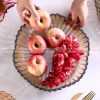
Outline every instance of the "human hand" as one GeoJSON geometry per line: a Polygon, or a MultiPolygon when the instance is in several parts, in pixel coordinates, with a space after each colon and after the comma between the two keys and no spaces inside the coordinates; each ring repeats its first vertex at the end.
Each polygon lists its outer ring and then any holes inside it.
{"type": "Polygon", "coordinates": [[[17,10],[19,14],[20,19],[26,24],[29,25],[29,19],[32,14],[36,20],[37,22],[38,20],[39,19],[40,19],[39,15],[37,11],[38,10],[40,9],[38,6],[34,5],[34,0],[17,0],[17,10]]]}
{"type": "Polygon", "coordinates": [[[77,24],[80,26],[78,27],[83,27],[87,18],[88,13],[87,0],[74,0],[71,7],[71,11],[69,15],[69,17],[75,26],[77,24]]]}

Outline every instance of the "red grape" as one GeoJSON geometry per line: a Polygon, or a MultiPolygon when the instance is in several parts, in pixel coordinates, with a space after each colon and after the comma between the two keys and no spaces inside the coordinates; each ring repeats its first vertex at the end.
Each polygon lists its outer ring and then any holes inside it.
{"type": "Polygon", "coordinates": [[[53,88],[55,85],[53,81],[50,81],[48,85],[50,87],[48,88],[53,88]]]}
{"type": "Polygon", "coordinates": [[[72,69],[77,67],[76,64],[77,66],[77,61],[80,60],[82,54],[83,56],[84,52],[83,50],[79,50],[79,43],[77,42],[77,38],[70,35],[67,35],[67,36],[64,41],[59,47],[55,48],[54,54],[53,55],[53,56],[52,60],[53,58],[52,67],[52,72],[49,72],[48,76],[42,83],[43,86],[48,86],[49,88],[53,88],[55,86],[59,86],[59,84],[62,84],[60,83],[65,82],[67,77],[68,77],[69,73],[72,69]]]}
{"type": "Polygon", "coordinates": [[[55,84],[57,87],[60,83],[60,78],[59,77],[55,77],[55,84]]]}

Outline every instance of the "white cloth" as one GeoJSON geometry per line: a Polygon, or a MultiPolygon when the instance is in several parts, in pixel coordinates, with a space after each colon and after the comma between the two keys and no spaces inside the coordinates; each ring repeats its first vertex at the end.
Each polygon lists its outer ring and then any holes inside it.
{"type": "MultiPolygon", "coordinates": [[[[15,7],[10,9],[6,15],[3,22],[0,23],[0,90],[2,90],[6,91],[11,94],[17,99],[15,100],[70,100],[73,95],[80,92],[84,93],[83,96],[92,90],[96,92],[96,97],[95,95],[94,100],[100,100],[99,90],[100,84],[100,41],[100,22],[98,19],[95,6],[93,0],[88,0],[89,14],[87,21],[83,29],[89,38],[90,42],[90,54],[88,62],[89,63],[87,67],[88,67],[85,74],[84,75],[80,80],[80,81],[75,84],[57,91],[55,92],[47,92],[39,90],[30,85],[27,81],[23,79],[16,70],[13,63],[13,58],[12,56],[16,38],[17,32],[23,24],[20,20],[16,10],[16,5],[15,7]]],[[[72,0],[36,0],[36,4],[51,13],[57,13],[67,16],[69,11],[70,11],[70,7],[72,2],[72,0]]]]}

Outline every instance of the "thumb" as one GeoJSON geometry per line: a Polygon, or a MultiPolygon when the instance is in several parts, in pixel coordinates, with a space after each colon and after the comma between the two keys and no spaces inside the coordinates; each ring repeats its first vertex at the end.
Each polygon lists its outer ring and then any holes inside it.
{"type": "Polygon", "coordinates": [[[30,14],[28,10],[24,10],[22,13],[23,22],[28,25],[29,25],[29,22],[30,14]]]}
{"type": "Polygon", "coordinates": [[[79,16],[79,23],[80,27],[83,27],[85,23],[85,19],[81,16],[79,16]]]}
{"type": "Polygon", "coordinates": [[[72,19],[71,19],[73,23],[73,24],[77,24],[77,18],[73,13],[72,15],[72,19]]]}
{"type": "Polygon", "coordinates": [[[22,12],[22,16],[29,21],[30,16],[31,16],[30,12],[26,9],[22,12]]]}
{"type": "Polygon", "coordinates": [[[68,19],[71,20],[72,20],[72,16],[70,12],[68,15],[68,19]]]}
{"type": "Polygon", "coordinates": [[[32,14],[37,21],[38,19],[39,21],[40,17],[36,9],[34,8],[36,7],[32,5],[29,10],[30,10],[31,16],[32,14]]]}

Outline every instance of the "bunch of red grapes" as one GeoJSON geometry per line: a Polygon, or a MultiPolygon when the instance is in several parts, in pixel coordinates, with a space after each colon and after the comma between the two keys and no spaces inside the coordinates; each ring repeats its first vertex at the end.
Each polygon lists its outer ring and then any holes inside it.
{"type": "Polygon", "coordinates": [[[79,50],[79,43],[77,42],[77,38],[74,37],[70,35],[67,35],[67,36],[63,42],[59,47],[55,48],[55,49],[52,60],[53,60],[52,65],[52,70],[53,71],[49,72],[48,76],[42,83],[43,86],[48,86],[46,87],[53,88],[54,86],[58,86],[62,83],[65,82],[67,77],[68,77],[69,72],[73,69],[77,67],[77,63],[80,59],[81,57],[84,53],[84,51],[83,50],[79,50]]]}

